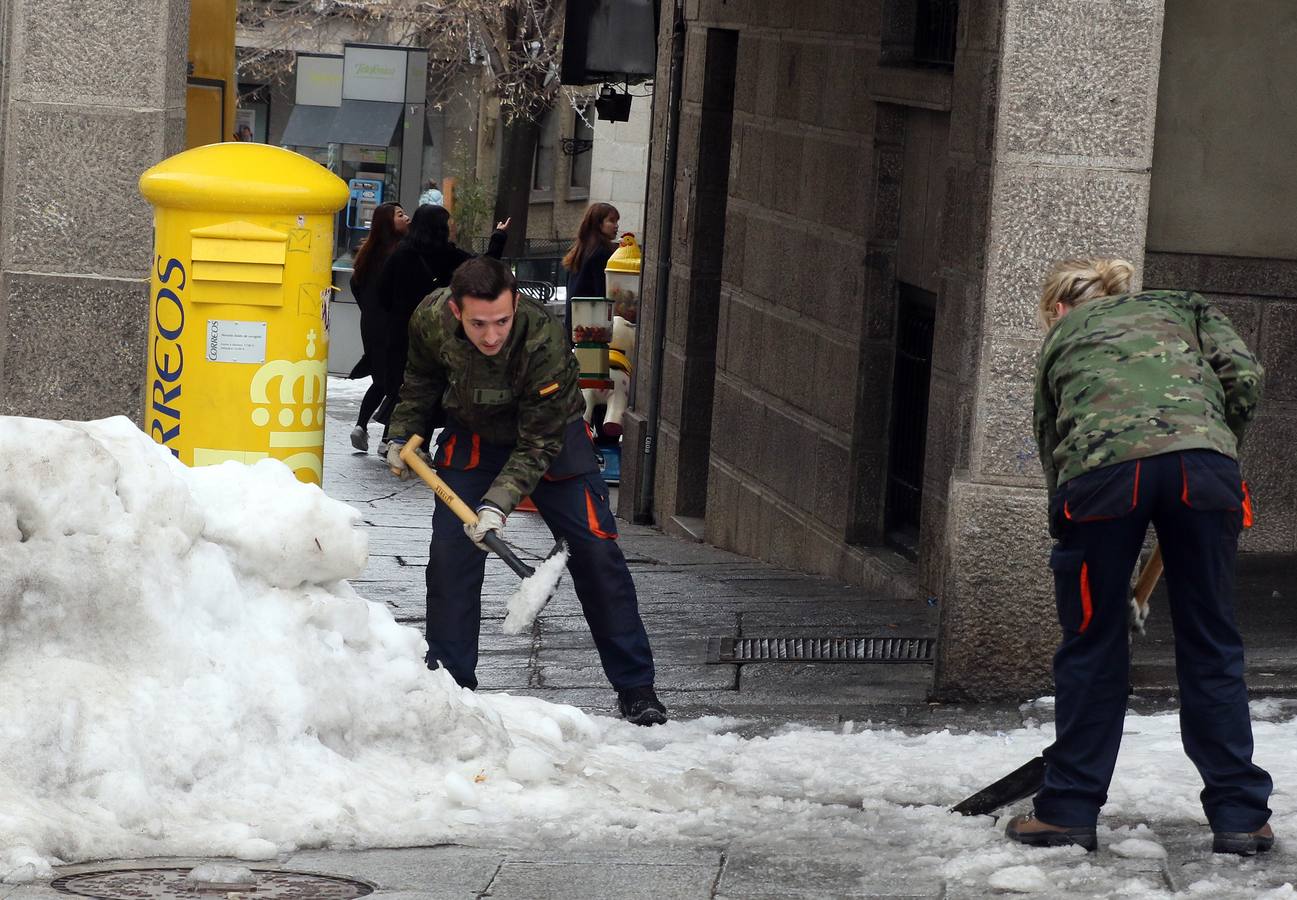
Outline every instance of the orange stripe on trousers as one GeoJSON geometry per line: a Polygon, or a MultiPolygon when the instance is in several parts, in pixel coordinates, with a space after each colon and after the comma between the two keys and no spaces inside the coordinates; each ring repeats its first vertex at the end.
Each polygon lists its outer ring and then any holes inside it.
{"type": "Polygon", "coordinates": [[[1090,585],[1088,574],[1088,563],[1083,563],[1080,575],[1080,587],[1082,610],[1082,620],[1079,629],[1079,633],[1084,633],[1088,627],[1092,617],[1092,601],[1090,585]]]}
{"type": "Polygon", "coordinates": [[[605,539],[617,539],[617,532],[609,533],[604,531],[599,527],[598,515],[593,496],[588,487],[585,489],[586,497],[587,524],[591,533],[597,537],[605,539]]]}

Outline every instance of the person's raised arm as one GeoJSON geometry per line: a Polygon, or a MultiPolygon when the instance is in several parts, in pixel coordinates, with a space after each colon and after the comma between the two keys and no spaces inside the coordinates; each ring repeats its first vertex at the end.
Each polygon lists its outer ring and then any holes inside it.
{"type": "Polygon", "coordinates": [[[500,259],[503,253],[508,234],[508,230],[511,223],[511,216],[502,222],[497,223],[496,227],[490,238],[487,250],[484,255],[496,259],[500,259]]]}

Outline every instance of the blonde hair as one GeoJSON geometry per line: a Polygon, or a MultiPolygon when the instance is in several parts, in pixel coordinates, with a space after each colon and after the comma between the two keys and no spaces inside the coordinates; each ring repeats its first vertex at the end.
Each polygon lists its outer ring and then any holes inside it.
{"type": "Polygon", "coordinates": [[[1065,259],[1054,264],[1045,280],[1039,304],[1039,320],[1047,331],[1059,318],[1058,306],[1063,302],[1073,307],[1094,299],[1128,292],[1134,272],[1134,266],[1126,260],[1117,258],[1065,259]]]}

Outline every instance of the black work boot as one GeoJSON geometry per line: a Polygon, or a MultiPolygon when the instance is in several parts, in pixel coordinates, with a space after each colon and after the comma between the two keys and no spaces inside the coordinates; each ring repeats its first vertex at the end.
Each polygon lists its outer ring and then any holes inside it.
{"type": "Polygon", "coordinates": [[[1213,852],[1220,854],[1234,854],[1242,856],[1250,856],[1271,850],[1274,844],[1274,835],[1271,827],[1268,823],[1251,832],[1214,832],[1213,852]]]}
{"type": "Polygon", "coordinates": [[[668,717],[666,709],[659,699],[651,685],[618,691],[618,708],[622,717],[633,724],[640,726],[649,726],[666,723],[668,717]]]}
{"type": "Polygon", "coordinates": [[[1010,820],[1006,829],[1006,836],[1010,839],[1029,846],[1048,847],[1070,845],[1074,844],[1082,847],[1089,852],[1094,852],[1097,848],[1096,828],[1089,826],[1059,826],[1043,822],[1032,815],[1019,815],[1010,820]]]}

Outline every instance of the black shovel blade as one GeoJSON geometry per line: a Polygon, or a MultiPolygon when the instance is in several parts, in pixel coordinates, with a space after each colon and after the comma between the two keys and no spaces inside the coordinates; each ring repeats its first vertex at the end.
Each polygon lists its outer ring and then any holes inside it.
{"type": "Polygon", "coordinates": [[[951,811],[967,816],[989,814],[1003,807],[1036,794],[1043,784],[1046,764],[1043,756],[1039,756],[952,807],[951,811]]]}

